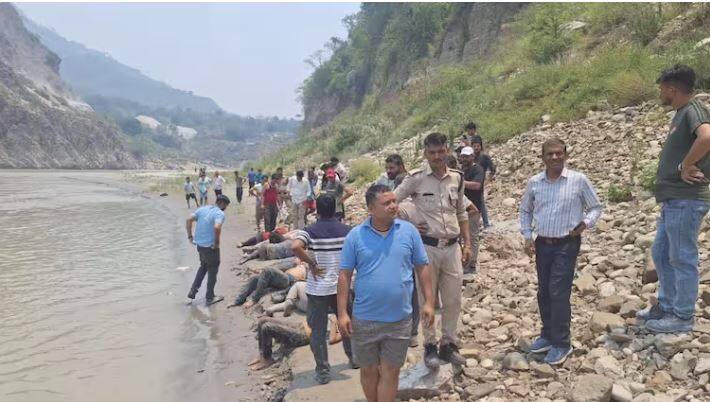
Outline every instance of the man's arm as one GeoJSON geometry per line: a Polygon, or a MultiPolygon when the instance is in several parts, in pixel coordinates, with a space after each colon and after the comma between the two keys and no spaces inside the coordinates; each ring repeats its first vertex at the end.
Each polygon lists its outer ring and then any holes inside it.
{"type": "Polygon", "coordinates": [[[352,333],[352,325],[350,316],[348,314],[347,309],[350,287],[353,270],[340,269],[337,287],[337,296],[338,322],[342,336],[350,337],[352,333]]]}
{"type": "Polygon", "coordinates": [[[394,192],[398,203],[409,197],[414,194],[415,194],[416,190],[416,179],[409,173],[403,180],[401,184],[396,188],[394,192]]]}
{"type": "Polygon", "coordinates": [[[696,138],[691,148],[681,163],[681,178],[687,183],[691,184],[703,182],[707,182],[708,178],[704,177],[704,174],[694,165],[710,151],[710,123],[706,122],[699,125],[695,131],[696,138]]]}
{"type": "Polygon", "coordinates": [[[431,270],[428,264],[423,265],[419,265],[415,267],[418,276],[419,286],[422,291],[425,301],[423,308],[421,310],[421,314],[425,327],[431,327],[434,322],[434,304],[433,287],[431,279],[431,270]]]}
{"type": "Polygon", "coordinates": [[[486,154],[488,161],[490,176],[491,180],[493,180],[495,176],[496,172],[496,167],[490,155],[486,154]]]}
{"type": "Polygon", "coordinates": [[[353,195],[353,194],[352,190],[341,183],[341,184],[343,187],[343,195],[341,199],[341,203],[343,202],[353,195]]]}
{"type": "Polygon", "coordinates": [[[302,234],[307,232],[299,231],[294,240],[291,248],[297,258],[306,263],[314,278],[316,279],[324,274],[324,270],[319,268],[316,262],[311,258],[310,254],[306,251],[307,238],[302,234]]]}
{"type": "Polygon", "coordinates": [[[580,232],[587,228],[592,228],[601,215],[603,210],[603,207],[591,183],[585,176],[583,180],[581,193],[583,205],[586,211],[583,221],[583,228],[580,232]]]}
{"type": "Polygon", "coordinates": [[[195,215],[191,215],[186,221],[186,229],[188,240],[192,241],[193,239],[192,231],[193,223],[196,219],[195,215]]]}
{"type": "Polygon", "coordinates": [[[214,232],[215,238],[213,246],[212,244],[212,249],[219,249],[220,245],[220,239],[221,233],[222,223],[215,223],[214,228],[214,232]]]}

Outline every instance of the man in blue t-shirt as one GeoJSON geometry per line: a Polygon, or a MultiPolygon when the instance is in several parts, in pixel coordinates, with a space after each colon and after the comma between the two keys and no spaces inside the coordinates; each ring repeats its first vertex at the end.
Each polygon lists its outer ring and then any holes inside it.
{"type": "Polygon", "coordinates": [[[367,400],[376,400],[380,402],[394,402],[397,391],[399,371],[405,360],[411,333],[412,297],[415,267],[425,300],[421,309],[422,323],[429,328],[434,322],[434,297],[427,256],[422,240],[416,228],[408,222],[396,218],[398,210],[395,194],[385,185],[375,184],[368,189],[365,197],[370,216],[361,224],[352,229],[346,237],[341,258],[337,292],[338,296],[338,317],[341,334],[351,339],[354,360],[361,368],[361,384],[367,400]],[[356,274],[352,320],[347,311],[347,300],[354,270],[356,274]]]}
{"type": "Polygon", "coordinates": [[[227,196],[221,194],[217,196],[215,205],[209,205],[198,208],[186,221],[186,228],[188,240],[197,246],[200,260],[200,267],[196,274],[194,281],[187,297],[190,299],[194,299],[206,274],[208,277],[207,283],[206,300],[208,304],[216,300],[214,292],[220,260],[220,254],[219,250],[220,242],[221,228],[225,218],[224,211],[231,202],[227,196]],[[197,222],[193,238],[192,228],[194,222],[197,222]]]}

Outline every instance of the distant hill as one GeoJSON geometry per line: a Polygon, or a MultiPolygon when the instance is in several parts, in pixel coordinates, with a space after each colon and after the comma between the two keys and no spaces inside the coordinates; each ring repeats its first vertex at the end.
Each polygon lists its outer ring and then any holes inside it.
{"type": "Polygon", "coordinates": [[[54,31],[38,24],[24,16],[23,20],[27,29],[37,35],[42,43],[61,59],[60,74],[76,93],[85,98],[93,97],[114,98],[132,101],[153,108],[173,108],[190,109],[197,112],[210,113],[221,110],[216,102],[210,98],[195,95],[191,92],[175,89],[165,83],[149,78],[138,70],[120,63],[105,53],[90,49],[79,43],[65,39],[54,31]]]}

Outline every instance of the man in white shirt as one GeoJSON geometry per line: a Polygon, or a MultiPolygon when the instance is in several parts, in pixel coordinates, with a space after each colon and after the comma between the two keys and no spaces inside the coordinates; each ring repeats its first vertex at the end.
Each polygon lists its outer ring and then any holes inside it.
{"type": "Polygon", "coordinates": [[[219,173],[219,171],[215,171],[214,176],[215,177],[214,184],[214,191],[216,196],[221,195],[223,186],[226,181],[219,173]]]}
{"type": "Polygon", "coordinates": [[[292,206],[292,212],[294,227],[296,229],[303,229],[305,226],[305,218],[307,207],[307,202],[310,191],[310,186],[308,181],[304,179],[304,173],[302,170],[298,170],[295,176],[290,179],[287,186],[291,198],[292,206]]]}

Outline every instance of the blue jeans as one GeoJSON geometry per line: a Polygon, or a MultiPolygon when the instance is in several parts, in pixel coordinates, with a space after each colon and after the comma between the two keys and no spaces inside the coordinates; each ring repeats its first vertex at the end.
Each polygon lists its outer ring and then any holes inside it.
{"type": "Polygon", "coordinates": [[[487,206],[486,205],[485,198],[482,194],[481,201],[481,208],[480,212],[482,219],[484,228],[488,228],[490,225],[488,214],[487,206]]]}
{"type": "Polygon", "coordinates": [[[697,244],[698,235],[702,220],[710,208],[710,202],[698,200],[671,200],[663,203],[660,215],[657,222],[657,231],[652,250],[653,261],[656,268],[659,280],[658,297],[661,309],[665,312],[670,312],[682,319],[692,319],[698,294],[699,275],[698,270],[699,259],[697,244]]]}

